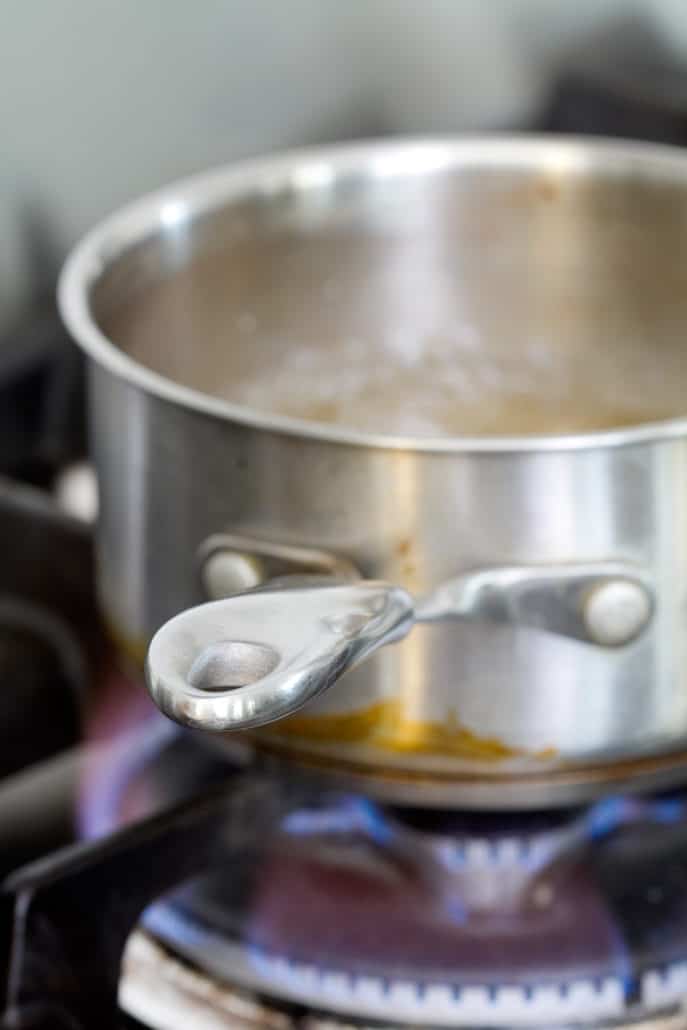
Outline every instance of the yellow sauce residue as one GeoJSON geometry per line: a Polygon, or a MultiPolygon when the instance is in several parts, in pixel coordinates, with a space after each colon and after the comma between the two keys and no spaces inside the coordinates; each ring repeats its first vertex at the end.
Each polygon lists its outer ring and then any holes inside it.
{"type": "Polygon", "coordinates": [[[432,754],[484,761],[497,761],[519,757],[533,757],[543,760],[555,757],[554,748],[533,753],[508,745],[497,738],[479,736],[462,724],[454,712],[449,712],[442,722],[409,719],[404,715],[401,700],[390,699],[356,712],[330,715],[295,715],[270,728],[272,735],[301,737],[320,742],[359,743],[390,752],[432,754]]]}

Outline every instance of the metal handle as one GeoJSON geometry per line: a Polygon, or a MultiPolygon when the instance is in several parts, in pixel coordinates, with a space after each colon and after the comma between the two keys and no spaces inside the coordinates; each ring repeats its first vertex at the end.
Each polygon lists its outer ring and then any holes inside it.
{"type": "Polygon", "coordinates": [[[647,579],[635,568],[619,562],[598,562],[534,566],[512,566],[482,569],[467,573],[444,584],[416,603],[416,621],[431,622],[457,618],[500,622],[537,629],[607,647],[623,646],[634,640],[649,622],[654,608],[653,592],[647,579]]]}
{"type": "Polygon", "coordinates": [[[405,635],[414,623],[413,599],[403,589],[370,581],[350,585],[279,585],[269,589],[264,588],[187,610],[166,623],[151,640],[146,663],[146,676],[150,693],[161,711],[186,726],[218,731],[256,727],[291,714],[326,689],[348,669],[376,649],[405,635]]]}
{"type": "Polygon", "coordinates": [[[219,731],[256,727],[288,716],[331,686],[343,673],[379,648],[404,637],[416,622],[432,622],[448,619],[489,619],[542,629],[601,646],[617,647],[634,641],[651,619],[654,595],[641,573],[617,562],[580,565],[484,569],[451,580],[423,599],[415,600],[401,587],[370,581],[333,585],[293,578],[182,612],[163,626],[151,641],[146,664],[147,685],[156,704],[171,718],[190,727],[219,731]]]}

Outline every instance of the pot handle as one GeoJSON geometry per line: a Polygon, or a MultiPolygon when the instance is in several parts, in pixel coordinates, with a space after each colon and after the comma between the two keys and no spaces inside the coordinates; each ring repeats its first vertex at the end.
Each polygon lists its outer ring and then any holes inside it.
{"type": "Polygon", "coordinates": [[[337,585],[311,584],[294,578],[294,583],[275,584],[190,609],[169,620],[152,638],[146,661],[146,683],[155,702],[167,716],[186,726],[214,731],[253,728],[288,716],[333,684],[346,670],[380,647],[404,637],[414,623],[413,599],[401,588],[371,581],[337,585]]]}
{"type": "Polygon", "coordinates": [[[398,586],[372,581],[337,584],[327,580],[292,576],[231,597],[192,608],[172,618],[152,638],[146,662],[146,678],[152,698],[165,714],[186,726],[218,731],[254,728],[290,715],[327,689],[349,669],[383,646],[403,638],[416,622],[435,622],[449,619],[498,621],[540,629],[605,647],[621,647],[637,638],[651,619],[655,602],[648,581],[635,569],[620,563],[604,562],[563,566],[505,567],[478,570],[449,581],[419,601],[398,586]]]}

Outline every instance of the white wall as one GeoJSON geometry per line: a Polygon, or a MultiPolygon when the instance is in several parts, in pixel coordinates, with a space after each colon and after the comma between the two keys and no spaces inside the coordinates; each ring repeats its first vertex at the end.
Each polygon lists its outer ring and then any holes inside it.
{"type": "Polygon", "coordinates": [[[0,174],[0,318],[21,300],[26,279],[22,210],[42,211],[62,250],[101,215],[128,198],[187,172],[240,156],[300,143],[387,132],[447,131],[518,123],[535,109],[546,83],[550,59],[572,38],[620,10],[650,9],[672,43],[687,50],[687,6],[683,0],[645,0],[637,5],[618,0],[365,0],[3,0],[0,18],[0,125],[3,151],[0,174]]]}

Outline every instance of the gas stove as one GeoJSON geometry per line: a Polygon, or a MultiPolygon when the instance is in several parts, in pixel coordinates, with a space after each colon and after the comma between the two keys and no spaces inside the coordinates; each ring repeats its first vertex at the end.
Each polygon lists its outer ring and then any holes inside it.
{"type": "Polygon", "coordinates": [[[0,815],[5,881],[1,908],[6,991],[4,1025],[11,1027],[115,1028],[334,1027],[676,1027],[687,1023],[687,791],[606,799],[588,807],[533,813],[436,812],[381,806],[357,794],[339,791],[240,749],[230,758],[165,720],[150,703],[135,673],[120,666],[98,621],[94,599],[90,528],[62,514],[47,494],[6,482],[0,487],[0,525],[12,556],[5,568],[0,619],[5,649],[21,672],[14,684],[15,744],[43,719],[42,751],[18,755],[0,786],[0,815]],[[41,547],[39,564],[20,560],[29,548],[41,547]],[[45,683],[55,691],[45,720],[45,683]]]}
{"type": "MultiPolygon", "coordinates": [[[[273,774],[235,771],[224,796],[230,810],[251,811],[252,837],[243,825],[239,851],[233,834],[224,836],[208,870],[147,906],[127,947],[119,998],[128,1011],[157,1027],[177,1026],[183,995],[215,997],[234,1020],[236,998],[259,1000],[273,1012],[305,1011],[330,1025],[441,1026],[544,1026],[636,1024],[670,1013],[677,1019],[687,987],[687,794],[609,799],[583,810],[500,816],[383,809],[358,796],[322,794],[314,784],[285,782],[273,774]],[[149,990],[156,981],[166,989],[149,990]]],[[[153,759],[131,765],[132,774],[106,801],[90,796],[89,820],[111,833],[156,798],[167,797],[181,767],[185,784],[221,782],[226,774],[200,745],[173,732],[153,759]]]]}

